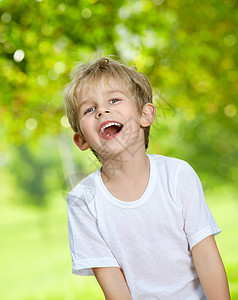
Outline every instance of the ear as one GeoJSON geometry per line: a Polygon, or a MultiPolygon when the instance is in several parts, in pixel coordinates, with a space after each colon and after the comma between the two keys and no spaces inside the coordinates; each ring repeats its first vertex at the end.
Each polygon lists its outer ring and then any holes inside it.
{"type": "Polygon", "coordinates": [[[73,136],[74,143],[83,151],[87,150],[90,146],[81,134],[77,133],[76,132],[73,136]]]}
{"type": "Polygon", "coordinates": [[[151,103],[147,103],[143,106],[141,118],[140,125],[145,128],[145,127],[149,127],[153,122],[155,117],[156,111],[156,110],[155,106],[151,103]]]}

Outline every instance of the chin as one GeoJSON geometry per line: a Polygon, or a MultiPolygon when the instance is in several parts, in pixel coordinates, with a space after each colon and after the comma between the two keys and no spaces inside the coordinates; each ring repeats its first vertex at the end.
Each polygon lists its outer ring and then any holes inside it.
{"type": "Polygon", "coordinates": [[[102,150],[104,151],[93,151],[96,152],[96,156],[99,157],[100,161],[110,159],[110,160],[115,158],[120,160],[120,158],[123,154],[123,153],[127,152],[124,147],[116,145],[114,146],[116,147],[112,147],[108,148],[106,147],[102,150]]]}

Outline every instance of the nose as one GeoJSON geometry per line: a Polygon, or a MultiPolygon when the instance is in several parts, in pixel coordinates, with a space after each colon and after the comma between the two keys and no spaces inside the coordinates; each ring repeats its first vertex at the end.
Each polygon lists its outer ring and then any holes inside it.
{"type": "Polygon", "coordinates": [[[104,109],[99,109],[96,115],[96,117],[97,119],[101,117],[102,115],[106,114],[111,113],[110,109],[106,108],[102,108],[104,109]]]}

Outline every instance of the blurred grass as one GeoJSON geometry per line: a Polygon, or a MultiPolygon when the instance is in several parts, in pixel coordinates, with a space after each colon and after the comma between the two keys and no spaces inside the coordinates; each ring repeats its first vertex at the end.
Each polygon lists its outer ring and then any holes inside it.
{"type": "Polygon", "coordinates": [[[0,226],[2,231],[0,245],[1,252],[0,261],[1,268],[0,277],[0,299],[8,300],[59,299],[79,299],[98,300],[103,299],[102,293],[93,277],[80,277],[71,274],[71,261],[68,243],[66,209],[66,204],[60,194],[47,210],[40,211],[36,209],[6,204],[1,208],[0,226]]]}
{"type": "MultiPolygon", "coordinates": [[[[0,299],[9,300],[34,300],[39,299],[43,300],[62,299],[66,300],[71,299],[100,300],[104,299],[102,292],[93,277],[81,277],[71,274],[71,261],[68,243],[67,226],[66,204],[61,195],[56,195],[47,209],[40,211],[34,208],[19,206],[7,203],[3,203],[0,214],[1,237],[0,244],[1,253],[0,260],[1,269],[0,278],[0,299]]],[[[233,300],[238,299],[238,258],[237,254],[238,242],[236,231],[238,227],[238,220],[237,216],[238,210],[237,193],[229,187],[219,187],[215,190],[205,192],[207,201],[217,221],[223,232],[216,238],[228,275],[233,300]]]]}
{"type": "Polygon", "coordinates": [[[216,238],[217,244],[225,266],[227,273],[231,294],[231,300],[238,300],[238,238],[237,232],[238,224],[238,213],[237,190],[232,186],[220,186],[214,190],[206,193],[206,197],[207,201],[218,224],[222,231],[216,238]]]}

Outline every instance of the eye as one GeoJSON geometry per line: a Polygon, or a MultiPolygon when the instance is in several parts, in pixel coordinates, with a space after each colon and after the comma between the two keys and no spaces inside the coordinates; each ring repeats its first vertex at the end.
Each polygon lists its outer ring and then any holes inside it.
{"type": "Polygon", "coordinates": [[[120,101],[119,99],[115,98],[112,99],[108,102],[111,104],[113,104],[120,101]]]}
{"type": "Polygon", "coordinates": [[[87,109],[84,114],[84,115],[89,113],[95,110],[96,109],[92,107],[92,108],[87,109]]]}

